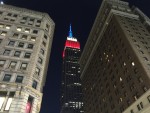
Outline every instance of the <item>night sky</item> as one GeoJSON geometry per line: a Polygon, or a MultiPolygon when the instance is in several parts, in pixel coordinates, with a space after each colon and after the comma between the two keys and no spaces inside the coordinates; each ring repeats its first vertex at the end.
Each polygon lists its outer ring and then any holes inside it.
{"type": "MultiPolygon", "coordinates": [[[[55,32],[53,40],[53,44],[51,54],[49,65],[47,78],[45,87],[44,88],[44,93],[41,111],[40,113],[59,113],[60,107],[59,100],[60,102],[60,90],[61,78],[62,58],[62,53],[64,46],[65,41],[68,35],[69,27],[70,22],[72,25],[72,29],[74,37],[75,37],[80,41],[81,45],[81,49],[82,51],[86,41],[89,34],[94,21],[99,8],[102,0],[4,0],[4,3],[7,4],[16,6],[30,9],[43,12],[47,12],[56,24],[55,28],[55,32]]],[[[131,5],[134,5],[140,8],[143,12],[147,14],[148,17],[150,17],[150,7],[149,9],[150,4],[150,0],[126,0],[126,1],[130,2],[131,5]]]]}

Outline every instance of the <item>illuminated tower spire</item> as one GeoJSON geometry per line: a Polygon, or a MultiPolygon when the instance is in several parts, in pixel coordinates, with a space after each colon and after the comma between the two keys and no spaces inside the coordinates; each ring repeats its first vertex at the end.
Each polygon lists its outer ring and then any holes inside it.
{"type": "Polygon", "coordinates": [[[69,37],[73,37],[72,28],[71,23],[70,25],[69,36],[69,37]]]}

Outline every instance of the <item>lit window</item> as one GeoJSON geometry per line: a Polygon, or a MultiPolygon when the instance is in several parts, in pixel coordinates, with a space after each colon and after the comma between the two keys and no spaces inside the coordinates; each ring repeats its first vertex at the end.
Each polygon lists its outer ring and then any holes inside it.
{"type": "Polygon", "coordinates": [[[26,40],[27,40],[27,35],[22,35],[21,39],[26,40]]]}
{"type": "Polygon", "coordinates": [[[6,29],[10,29],[10,25],[6,25],[6,29]]]}
{"type": "Polygon", "coordinates": [[[2,31],[1,36],[6,36],[7,32],[6,31],[2,31]]]}
{"type": "Polygon", "coordinates": [[[21,52],[20,51],[16,51],[14,55],[16,57],[20,57],[21,52]]]}
{"type": "Polygon", "coordinates": [[[20,76],[18,75],[15,82],[18,83],[22,83],[23,80],[23,76],[20,76]]]}
{"type": "Polygon", "coordinates": [[[3,81],[8,82],[10,81],[11,77],[11,75],[9,74],[5,74],[4,79],[3,77],[3,81]]]}
{"type": "Polygon", "coordinates": [[[8,99],[5,109],[6,111],[10,109],[10,106],[12,102],[13,98],[8,98],[8,99]]]}
{"type": "Polygon", "coordinates": [[[3,54],[4,55],[9,56],[11,51],[12,50],[5,50],[3,54]]]}
{"type": "Polygon", "coordinates": [[[36,37],[31,37],[30,41],[31,40],[32,41],[36,41],[36,37]]]}
{"type": "Polygon", "coordinates": [[[32,86],[35,90],[37,87],[37,81],[34,80],[32,84],[32,86]]]}
{"type": "Polygon", "coordinates": [[[26,28],[25,31],[26,33],[30,33],[30,29],[26,28]]]}
{"type": "Polygon", "coordinates": [[[4,60],[0,60],[0,67],[3,67],[6,61],[4,60]]]}
{"type": "Polygon", "coordinates": [[[10,46],[14,46],[15,45],[15,41],[10,41],[8,45],[10,46]]]}
{"type": "Polygon", "coordinates": [[[27,65],[29,64],[26,63],[22,63],[20,69],[25,70],[27,69],[27,65]]]}
{"type": "Polygon", "coordinates": [[[132,66],[135,66],[135,64],[136,63],[132,62],[132,66]]]}
{"type": "Polygon", "coordinates": [[[120,82],[122,82],[122,78],[120,76],[120,82]]]}
{"type": "Polygon", "coordinates": [[[0,24],[0,28],[3,28],[4,26],[4,24],[0,24]]]}
{"type": "Polygon", "coordinates": [[[9,110],[14,96],[15,94],[15,92],[10,92],[6,105],[4,110],[7,111],[9,110]]]}
{"type": "Polygon", "coordinates": [[[31,54],[32,53],[27,53],[29,52],[25,53],[24,59],[25,58],[30,58],[31,54]]]}
{"type": "Polygon", "coordinates": [[[17,31],[22,31],[22,28],[21,27],[17,27],[17,31]]]}
{"type": "Polygon", "coordinates": [[[3,105],[6,98],[5,98],[7,94],[7,92],[0,92],[0,110],[1,110],[3,105]]]}
{"type": "Polygon", "coordinates": [[[13,61],[11,61],[9,68],[15,69],[17,62],[13,61]]]}
{"type": "Polygon", "coordinates": [[[4,102],[5,98],[5,97],[0,96],[0,111],[2,108],[2,106],[4,102]]]}

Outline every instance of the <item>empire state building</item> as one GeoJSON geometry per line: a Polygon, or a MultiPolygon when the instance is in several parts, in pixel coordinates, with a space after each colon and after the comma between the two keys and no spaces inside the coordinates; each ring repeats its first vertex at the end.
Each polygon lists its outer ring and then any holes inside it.
{"type": "Polygon", "coordinates": [[[82,113],[83,111],[82,91],[81,87],[80,72],[80,66],[78,60],[79,62],[80,54],[81,54],[80,49],[80,44],[77,39],[73,37],[73,34],[71,29],[71,25],[70,24],[69,36],[67,38],[64,49],[63,54],[63,61],[62,76],[62,80],[61,97],[61,113],[82,113]]]}

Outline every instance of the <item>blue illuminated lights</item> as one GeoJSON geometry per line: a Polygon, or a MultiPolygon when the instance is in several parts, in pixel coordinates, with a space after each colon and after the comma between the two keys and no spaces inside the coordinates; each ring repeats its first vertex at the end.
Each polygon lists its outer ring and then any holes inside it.
{"type": "Polygon", "coordinates": [[[69,37],[73,37],[72,28],[71,23],[70,25],[69,36],[69,37]]]}

